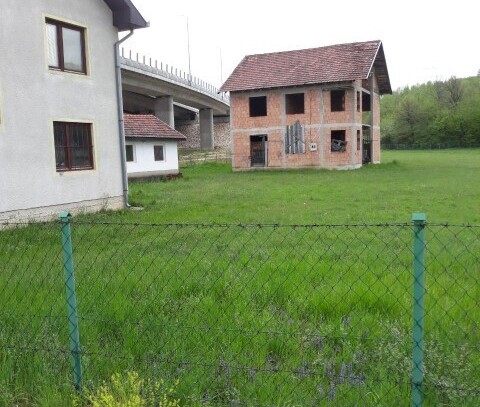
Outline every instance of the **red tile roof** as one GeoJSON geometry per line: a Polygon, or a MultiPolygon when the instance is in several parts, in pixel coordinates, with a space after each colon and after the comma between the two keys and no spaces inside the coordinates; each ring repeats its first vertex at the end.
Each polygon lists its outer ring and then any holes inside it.
{"type": "Polygon", "coordinates": [[[360,42],[328,46],[324,47],[299,50],[252,55],[246,56],[240,63],[220,89],[222,91],[237,91],[272,88],[298,86],[314,84],[349,81],[360,79],[367,79],[373,66],[375,66],[380,89],[380,93],[391,93],[391,88],[383,48],[381,41],[360,42]]]}
{"type": "Polygon", "coordinates": [[[129,138],[143,138],[166,139],[186,140],[184,135],[173,129],[165,123],[153,115],[149,114],[128,114],[124,113],[124,120],[125,136],[129,138]]]}

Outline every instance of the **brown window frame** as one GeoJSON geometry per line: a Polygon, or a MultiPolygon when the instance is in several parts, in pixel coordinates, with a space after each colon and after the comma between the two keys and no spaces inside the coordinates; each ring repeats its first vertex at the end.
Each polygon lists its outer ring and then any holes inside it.
{"type": "Polygon", "coordinates": [[[346,93],[344,89],[341,89],[337,90],[331,90],[330,95],[331,108],[331,112],[336,112],[345,111],[345,105],[346,93]],[[342,93],[341,97],[340,93],[342,93]]]}
{"type": "Polygon", "coordinates": [[[87,75],[86,51],[85,42],[85,28],[67,23],[57,20],[49,18],[45,18],[45,24],[55,25],[56,29],[57,39],[57,47],[59,66],[53,66],[49,65],[49,69],[58,71],[75,73],[87,75]],[[64,59],[63,36],[62,28],[65,28],[80,32],[81,36],[81,50],[82,64],[83,68],[82,70],[66,69],[64,59]]]}
{"type": "Polygon", "coordinates": [[[161,162],[165,161],[165,146],[162,144],[158,144],[154,145],[154,161],[157,162],[161,162]],[[158,148],[161,147],[162,155],[161,153],[162,158],[161,159],[157,159],[157,154],[156,149],[158,148]]]}
{"type": "Polygon", "coordinates": [[[54,138],[56,171],[59,172],[73,171],[86,170],[90,170],[94,168],[93,148],[92,137],[92,127],[91,123],[64,122],[58,121],[53,122],[54,132],[54,138]],[[89,157],[89,163],[86,165],[74,166],[72,162],[72,150],[76,147],[72,146],[72,136],[73,138],[72,131],[74,126],[82,126],[87,132],[87,145],[89,157]],[[64,137],[62,145],[57,145],[57,138],[55,132],[56,128],[62,126],[63,128],[63,135],[64,137]],[[57,149],[63,149],[63,152],[65,159],[64,165],[59,165],[57,161],[57,149]]]}

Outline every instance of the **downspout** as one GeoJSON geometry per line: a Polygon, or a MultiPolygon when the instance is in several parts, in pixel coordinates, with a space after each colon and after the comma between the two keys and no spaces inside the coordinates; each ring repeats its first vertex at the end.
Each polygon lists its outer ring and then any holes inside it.
{"type": "Polygon", "coordinates": [[[117,99],[118,120],[118,124],[120,147],[121,168],[122,174],[123,196],[125,209],[130,207],[128,201],[128,183],[126,163],[125,142],[125,135],[123,113],[123,99],[122,92],[121,73],[120,58],[119,45],[129,38],[134,34],[134,30],[132,28],[129,34],[118,41],[114,44],[115,54],[115,69],[116,77],[117,99]]]}

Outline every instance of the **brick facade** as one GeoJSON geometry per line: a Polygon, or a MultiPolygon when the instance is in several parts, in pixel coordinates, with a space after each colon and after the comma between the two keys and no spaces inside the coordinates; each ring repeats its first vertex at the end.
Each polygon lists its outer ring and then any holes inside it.
{"type": "MultiPolygon", "coordinates": [[[[262,168],[310,168],[347,169],[358,168],[362,165],[363,145],[357,146],[357,136],[362,144],[363,132],[370,134],[369,121],[361,123],[366,119],[362,113],[362,93],[369,94],[369,84],[359,80],[335,84],[324,84],[301,87],[281,88],[264,90],[231,92],[231,137],[233,141],[233,169],[238,170],[246,170],[259,167],[252,167],[251,154],[252,136],[266,136],[265,149],[265,164],[262,168]],[[286,126],[292,125],[299,121],[304,130],[305,153],[287,153],[285,148],[286,126]],[[304,93],[304,108],[302,114],[286,114],[285,94],[292,94],[304,93]],[[249,98],[266,95],[267,116],[250,117],[249,98]],[[346,151],[332,151],[331,137],[334,130],[345,131],[346,151]],[[344,91],[344,110],[332,112],[331,93],[334,89],[344,91]],[[361,106],[357,111],[357,100],[361,106]]],[[[380,162],[380,104],[377,81],[374,82],[375,91],[373,99],[374,112],[373,117],[373,162],[380,162]]]]}

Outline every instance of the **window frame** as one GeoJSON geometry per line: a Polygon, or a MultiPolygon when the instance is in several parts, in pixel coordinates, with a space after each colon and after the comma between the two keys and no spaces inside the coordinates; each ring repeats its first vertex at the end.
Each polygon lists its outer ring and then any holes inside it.
{"type": "Polygon", "coordinates": [[[61,173],[73,171],[94,170],[94,148],[92,138],[92,123],[84,122],[76,122],[54,121],[53,124],[55,159],[55,163],[56,171],[61,173]],[[88,165],[78,166],[72,166],[71,151],[74,147],[71,146],[71,134],[72,128],[70,127],[75,125],[85,126],[87,133],[87,145],[89,156],[89,161],[88,165]],[[63,145],[57,147],[55,129],[56,125],[64,125],[64,138],[63,145]],[[61,167],[58,166],[57,159],[57,148],[63,148],[65,157],[65,165],[61,167]]]}
{"type": "Polygon", "coordinates": [[[127,163],[132,162],[136,162],[136,152],[135,145],[133,144],[126,144],[125,147],[125,158],[127,163]],[[128,155],[127,151],[128,147],[131,147],[132,151],[132,160],[128,160],[128,155]]]}
{"type": "MultiPolygon", "coordinates": [[[[85,27],[80,26],[65,22],[54,18],[46,17],[45,20],[45,31],[47,25],[52,25],[56,27],[56,41],[58,64],[60,66],[54,66],[50,65],[47,57],[48,70],[87,75],[86,41],[86,31],[85,27]],[[81,43],[81,48],[82,70],[67,69],[65,68],[63,40],[63,27],[80,33],[81,43]]],[[[46,46],[48,50],[48,42],[46,46]]]]}
{"type": "Polygon", "coordinates": [[[153,148],[154,156],[154,161],[157,162],[165,162],[166,160],[166,152],[165,145],[163,144],[154,144],[153,148]],[[162,149],[162,158],[161,160],[157,160],[156,157],[156,153],[155,151],[157,147],[161,147],[162,149]]]}

